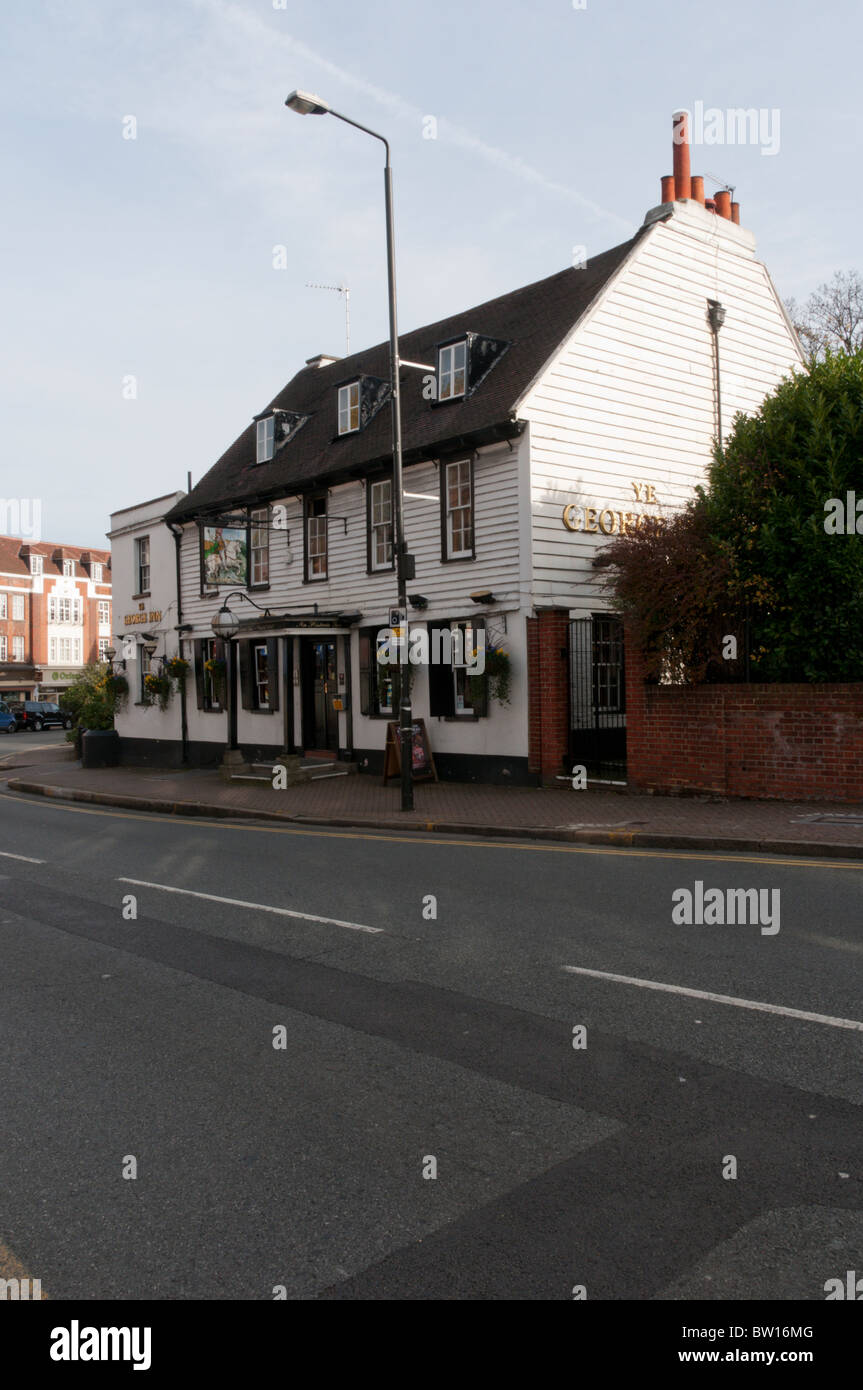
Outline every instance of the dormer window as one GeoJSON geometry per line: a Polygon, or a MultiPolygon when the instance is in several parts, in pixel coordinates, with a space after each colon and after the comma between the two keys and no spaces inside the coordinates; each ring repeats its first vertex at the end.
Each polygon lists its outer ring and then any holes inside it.
{"type": "Polygon", "coordinates": [[[92,566],[92,579],[94,583],[102,583],[102,567],[101,563],[94,562],[92,566]]]}
{"type": "Polygon", "coordinates": [[[442,401],[465,395],[466,386],[467,345],[465,340],[439,348],[438,373],[438,399],[442,401]]]}
{"type": "Polygon", "coordinates": [[[34,576],[41,576],[43,573],[43,556],[36,554],[31,554],[30,559],[30,573],[34,576]]]}
{"type": "Polygon", "coordinates": [[[256,449],[256,462],[260,463],[272,460],[274,456],[275,446],[275,419],[274,415],[269,415],[257,420],[256,449]]]}
{"type": "Polygon", "coordinates": [[[437,353],[437,372],[435,404],[442,404],[458,400],[466,400],[479,388],[488,374],[512,344],[508,341],[469,331],[457,340],[435,345],[437,353]]]}
{"type": "Polygon", "coordinates": [[[358,430],[360,425],[360,381],[355,381],[339,388],[338,399],[338,433],[341,435],[358,430]]]}
{"type": "Polygon", "coordinates": [[[281,408],[272,408],[267,413],[253,417],[256,428],[256,465],[272,461],[279,450],[290,441],[306,421],[307,416],[281,408]]]}
{"type": "Polygon", "coordinates": [[[64,577],[73,577],[74,573],[74,562],[71,560],[63,560],[63,567],[62,571],[64,577]]]}

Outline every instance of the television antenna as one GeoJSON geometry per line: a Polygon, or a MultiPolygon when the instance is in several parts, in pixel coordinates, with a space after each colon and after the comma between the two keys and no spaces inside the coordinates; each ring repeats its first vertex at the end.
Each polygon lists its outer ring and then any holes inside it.
{"type": "Polygon", "coordinates": [[[348,287],[344,285],[337,286],[307,282],[306,287],[328,290],[344,295],[345,303],[346,356],[350,356],[350,291],[348,287]]]}

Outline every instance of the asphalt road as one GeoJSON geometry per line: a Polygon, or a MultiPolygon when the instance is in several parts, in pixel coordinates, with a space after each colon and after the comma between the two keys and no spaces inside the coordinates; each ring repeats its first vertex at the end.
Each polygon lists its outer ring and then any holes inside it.
{"type": "Polygon", "coordinates": [[[571,1299],[577,1285],[592,1299],[824,1299],[824,1282],[863,1268],[863,863],[688,854],[189,821],[26,800],[0,794],[0,1259],[15,1259],[54,1298],[270,1299],[281,1285],[290,1299],[571,1299]],[[675,924],[672,893],[707,887],[779,890],[780,926],[675,924]]]}

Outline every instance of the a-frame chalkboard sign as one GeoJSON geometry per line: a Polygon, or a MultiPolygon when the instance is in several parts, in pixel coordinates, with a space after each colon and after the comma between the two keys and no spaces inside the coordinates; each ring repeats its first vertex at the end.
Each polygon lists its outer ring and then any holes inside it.
{"type": "MultiPolygon", "coordinates": [[[[437,782],[438,778],[428,735],[424,720],[420,719],[413,722],[412,729],[412,781],[431,779],[437,782]]],[[[399,726],[397,722],[388,722],[387,727],[383,778],[384,786],[390,777],[401,777],[401,746],[399,726]]]]}

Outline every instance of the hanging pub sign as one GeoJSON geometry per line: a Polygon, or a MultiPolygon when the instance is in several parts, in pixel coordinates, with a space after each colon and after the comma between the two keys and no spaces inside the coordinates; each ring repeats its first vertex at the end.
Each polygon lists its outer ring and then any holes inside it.
{"type": "Polygon", "coordinates": [[[205,586],[234,585],[245,587],[247,572],[247,529],[243,527],[213,526],[204,525],[202,529],[203,574],[205,586]]]}
{"type": "MultiPolygon", "coordinates": [[[[420,719],[412,724],[411,752],[412,780],[432,779],[438,781],[436,769],[424,720],[420,719]]],[[[389,777],[401,776],[401,741],[399,723],[394,721],[387,724],[383,779],[385,786],[389,777]]]]}

